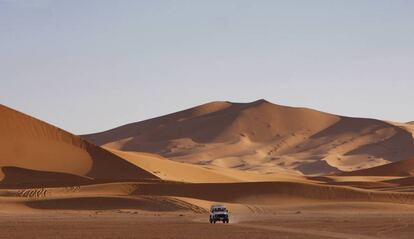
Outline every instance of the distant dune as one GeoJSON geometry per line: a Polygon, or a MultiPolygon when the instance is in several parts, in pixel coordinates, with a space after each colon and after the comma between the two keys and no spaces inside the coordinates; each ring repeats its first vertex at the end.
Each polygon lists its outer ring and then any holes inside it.
{"type": "Polygon", "coordinates": [[[383,121],[372,119],[353,118],[334,115],[304,108],[296,108],[277,105],[263,100],[249,103],[214,102],[164,116],[115,128],[104,132],[81,136],[85,139],[99,145],[103,145],[107,148],[126,151],[155,153],[176,161],[201,165],[252,171],[264,174],[269,174],[282,171],[299,174],[312,175],[320,175],[352,171],[374,167],[414,157],[414,142],[411,131],[406,127],[383,121]]]}
{"type": "Polygon", "coordinates": [[[113,154],[78,137],[46,123],[1,105],[0,106],[0,184],[25,184],[38,185],[46,183],[62,184],[72,183],[76,184],[96,179],[105,180],[125,180],[149,178],[157,178],[149,173],[113,154]]]}

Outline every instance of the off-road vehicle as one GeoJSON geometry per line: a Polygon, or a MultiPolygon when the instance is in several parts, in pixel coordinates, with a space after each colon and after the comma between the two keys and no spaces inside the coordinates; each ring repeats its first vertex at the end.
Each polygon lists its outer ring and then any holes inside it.
{"type": "Polygon", "coordinates": [[[224,223],[229,223],[229,213],[227,209],[224,206],[220,205],[212,205],[210,211],[210,217],[209,219],[210,223],[216,223],[217,221],[221,221],[224,223]]]}

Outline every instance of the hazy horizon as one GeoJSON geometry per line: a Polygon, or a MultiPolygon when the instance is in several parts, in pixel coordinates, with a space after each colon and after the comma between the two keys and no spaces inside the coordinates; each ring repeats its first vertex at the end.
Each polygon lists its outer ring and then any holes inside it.
{"type": "Polygon", "coordinates": [[[412,91],[414,87],[414,18],[412,1],[196,1],[71,1],[45,0],[0,0],[0,103],[77,134],[98,132],[128,123],[144,120],[214,101],[251,102],[263,98],[276,104],[309,108],[340,115],[406,122],[414,120],[414,113],[407,108],[414,97],[412,91]]]}

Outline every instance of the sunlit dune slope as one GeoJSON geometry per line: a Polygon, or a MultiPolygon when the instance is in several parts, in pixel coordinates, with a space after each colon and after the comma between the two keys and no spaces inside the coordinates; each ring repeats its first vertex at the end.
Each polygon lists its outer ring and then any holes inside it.
{"type": "Polygon", "coordinates": [[[181,163],[172,161],[155,154],[135,152],[128,152],[111,149],[107,149],[119,156],[145,170],[152,173],[160,178],[164,180],[183,182],[194,183],[242,182],[276,181],[312,182],[311,180],[304,178],[306,177],[289,174],[285,172],[280,172],[273,174],[262,174],[231,169],[222,168],[210,166],[196,165],[181,163]]]}
{"type": "Polygon", "coordinates": [[[51,182],[73,180],[102,179],[120,180],[131,179],[156,178],[151,174],[107,151],[67,132],[36,119],[1,105],[0,106],[0,181],[5,180],[1,183],[20,183],[29,182],[36,185],[37,180],[44,182],[49,180],[51,182]]]}

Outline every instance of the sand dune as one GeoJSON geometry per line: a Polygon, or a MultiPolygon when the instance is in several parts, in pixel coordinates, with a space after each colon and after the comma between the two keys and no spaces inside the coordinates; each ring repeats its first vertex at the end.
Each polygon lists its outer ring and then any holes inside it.
{"type": "Polygon", "coordinates": [[[38,183],[66,181],[67,182],[72,180],[76,183],[90,179],[127,180],[149,178],[157,178],[149,173],[113,154],[78,137],[46,123],[1,105],[0,106],[0,165],[1,169],[0,178],[1,184],[15,184],[30,183],[35,186],[38,183]]]}
{"type": "Polygon", "coordinates": [[[391,123],[378,120],[343,117],[304,108],[298,108],[276,105],[263,100],[249,103],[214,102],[172,114],[140,122],[130,124],[100,133],[81,136],[93,143],[117,150],[155,153],[178,162],[188,163],[257,172],[262,174],[286,171],[297,174],[318,175],[352,171],[369,168],[414,157],[414,142],[411,131],[406,128],[391,123]]]}

